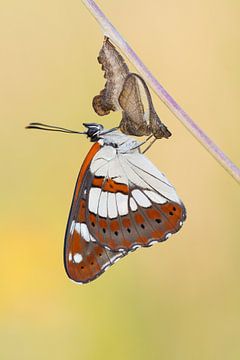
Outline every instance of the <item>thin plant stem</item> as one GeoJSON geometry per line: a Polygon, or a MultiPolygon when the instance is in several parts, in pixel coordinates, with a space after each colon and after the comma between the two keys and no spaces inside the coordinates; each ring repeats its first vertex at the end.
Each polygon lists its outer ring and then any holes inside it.
{"type": "Polygon", "coordinates": [[[82,0],[82,1],[99,23],[105,36],[109,37],[121,50],[131,62],[142,76],[148,83],[159,97],[171,111],[190,132],[226,170],[239,184],[240,180],[240,170],[212,140],[207,135],[192,119],[171,96],[163,87],[143,63],[137,55],[120,34],[93,0],[82,0]]]}

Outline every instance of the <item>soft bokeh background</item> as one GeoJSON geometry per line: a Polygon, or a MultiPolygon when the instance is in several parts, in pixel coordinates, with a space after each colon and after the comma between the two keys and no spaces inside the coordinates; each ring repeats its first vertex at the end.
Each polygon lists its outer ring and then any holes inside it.
{"type": "MultiPolygon", "coordinates": [[[[96,22],[80,1],[48,0],[37,1],[0,0],[0,93],[1,225],[0,359],[54,359],[176,359],[180,360],[205,359],[239,359],[240,301],[239,186],[185,129],[157,98],[153,96],[156,109],[174,134],[169,141],[160,141],[148,152],[148,156],[174,183],[188,210],[188,219],[181,231],[165,243],[129,255],[94,282],[84,286],[79,286],[68,280],[64,272],[62,254],[64,232],[77,172],[90,145],[85,138],[73,135],[28,131],[23,128],[29,121],[39,121],[80,130],[82,121],[102,121],[106,127],[117,125],[121,114],[114,114],[105,119],[100,118],[92,111],[91,100],[103,86],[103,74],[96,60],[102,41],[102,35],[96,22]]],[[[230,157],[239,165],[239,118],[240,42],[239,1],[219,0],[194,1],[190,0],[111,1],[99,0],[99,5],[167,90],[230,157]]]]}

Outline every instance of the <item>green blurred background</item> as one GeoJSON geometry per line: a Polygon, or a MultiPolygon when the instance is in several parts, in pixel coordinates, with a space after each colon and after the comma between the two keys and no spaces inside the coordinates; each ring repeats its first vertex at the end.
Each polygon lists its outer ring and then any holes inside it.
{"type": "MultiPolygon", "coordinates": [[[[0,21],[0,90],[1,224],[1,236],[0,359],[35,359],[175,359],[179,360],[206,359],[240,359],[239,324],[240,319],[239,258],[239,186],[216,162],[153,94],[153,99],[157,111],[174,135],[170,139],[157,142],[147,155],[172,180],[188,211],[188,219],[181,231],[166,242],[129,255],[94,282],[84,286],[76,285],[65,276],[62,258],[63,238],[74,185],[82,161],[90,146],[89,141],[80,136],[30,131],[23,129],[28,122],[39,121],[80,130],[82,121],[101,121],[107,127],[116,126],[121,114],[114,114],[102,120],[92,111],[91,100],[103,86],[103,74],[96,60],[103,38],[97,23],[80,1],[48,0],[37,1],[1,0],[0,21]]],[[[99,5],[166,89],[230,157],[239,164],[239,109],[240,2],[235,0],[192,1],[188,0],[114,1],[98,0],[99,5]]]]}

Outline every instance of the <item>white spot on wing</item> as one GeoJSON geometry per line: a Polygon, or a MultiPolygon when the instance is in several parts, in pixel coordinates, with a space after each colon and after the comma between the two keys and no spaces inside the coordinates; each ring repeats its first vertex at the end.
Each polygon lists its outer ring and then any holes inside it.
{"type": "Polygon", "coordinates": [[[132,211],[136,211],[138,207],[136,203],[132,197],[130,199],[130,207],[132,211]]]}
{"type": "Polygon", "coordinates": [[[103,267],[104,272],[105,271],[109,269],[111,265],[105,265],[107,266],[103,267]]]}
{"type": "Polygon", "coordinates": [[[80,236],[81,228],[81,224],[80,223],[76,223],[75,226],[75,230],[80,236]]]}
{"type": "Polygon", "coordinates": [[[114,264],[115,263],[118,262],[121,258],[121,257],[122,256],[118,257],[112,260],[114,264]]]}
{"type": "Polygon", "coordinates": [[[172,233],[168,233],[167,235],[166,233],[165,239],[167,239],[171,237],[172,235],[172,233]]]}
{"type": "Polygon", "coordinates": [[[101,193],[101,189],[99,188],[91,188],[90,190],[88,204],[89,211],[95,213],[93,214],[97,214],[98,205],[99,199],[101,193]]]}
{"type": "Polygon", "coordinates": [[[86,224],[85,223],[81,223],[81,235],[85,241],[90,242],[90,236],[88,228],[86,224]]]}
{"type": "Polygon", "coordinates": [[[109,191],[108,196],[108,216],[110,219],[115,218],[117,217],[118,213],[117,213],[116,196],[114,193],[110,193],[109,191]]]}
{"type": "Polygon", "coordinates": [[[73,256],[73,258],[74,262],[78,264],[79,263],[83,260],[83,258],[81,254],[79,253],[75,253],[73,256]]]}
{"type": "Polygon", "coordinates": [[[118,212],[120,216],[127,215],[128,213],[128,196],[118,192],[116,194],[116,199],[118,212]]]}
{"type": "Polygon", "coordinates": [[[119,254],[119,252],[113,253],[115,252],[112,252],[109,254],[108,255],[110,259],[111,264],[115,263],[115,261],[116,261],[122,257],[122,254],[119,254]]]}
{"type": "Polygon", "coordinates": [[[143,192],[138,189],[136,189],[132,191],[132,195],[136,201],[139,205],[146,208],[146,207],[150,207],[151,205],[151,203],[147,196],[145,196],[143,192]]]}
{"type": "Polygon", "coordinates": [[[92,242],[96,242],[96,240],[90,233],[90,239],[92,242]]]}
{"type": "Polygon", "coordinates": [[[141,247],[141,245],[136,245],[138,244],[134,245],[133,244],[132,249],[136,250],[134,249],[137,249],[141,247]]]}
{"type": "Polygon", "coordinates": [[[70,263],[72,260],[72,253],[70,251],[68,259],[70,263]]]}
{"type": "Polygon", "coordinates": [[[100,197],[100,199],[98,207],[98,213],[101,217],[105,217],[106,219],[107,215],[107,202],[108,192],[102,191],[100,197]]]}
{"type": "Polygon", "coordinates": [[[154,202],[159,204],[163,204],[167,202],[166,198],[165,198],[153,191],[149,190],[144,190],[144,193],[154,202]]]}
{"type": "Polygon", "coordinates": [[[154,240],[150,242],[149,245],[151,246],[159,242],[156,240],[154,240]]]}
{"type": "Polygon", "coordinates": [[[71,224],[70,231],[71,236],[72,235],[74,231],[75,227],[75,221],[73,220],[71,224]]]}

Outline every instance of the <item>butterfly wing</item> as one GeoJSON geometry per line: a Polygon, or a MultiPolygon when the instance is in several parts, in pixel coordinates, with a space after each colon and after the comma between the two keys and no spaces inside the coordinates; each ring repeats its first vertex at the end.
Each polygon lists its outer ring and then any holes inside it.
{"type": "MultiPolygon", "coordinates": [[[[156,242],[164,241],[180,229],[186,216],[186,211],[174,188],[162,173],[143,155],[136,151],[124,154],[116,154],[115,157],[100,153],[95,158],[91,166],[91,171],[93,175],[91,183],[91,187],[87,201],[87,225],[90,231],[97,243],[112,251],[128,251],[136,248],[140,246],[149,246],[156,242]]],[[[103,151],[108,151],[104,147],[103,151]]]]}
{"type": "Polygon", "coordinates": [[[75,189],[71,208],[66,231],[64,250],[64,262],[66,271],[69,277],[73,280],[80,283],[86,283],[93,280],[100,275],[110,266],[120,258],[124,256],[124,252],[113,252],[104,248],[91,240],[94,240],[91,234],[90,234],[86,219],[86,199],[92,177],[89,167],[93,157],[100,150],[100,145],[96,142],[89,152],[81,168],[75,189]]]}
{"type": "Polygon", "coordinates": [[[101,116],[109,114],[111,110],[115,111],[120,109],[118,98],[121,91],[125,79],[129,72],[128,68],[123,58],[113,45],[111,43],[107,37],[105,37],[104,42],[99,54],[98,60],[101,65],[104,72],[105,72],[104,76],[107,80],[105,86],[103,90],[101,90],[100,94],[94,97],[92,105],[96,113],[101,116]]]}

